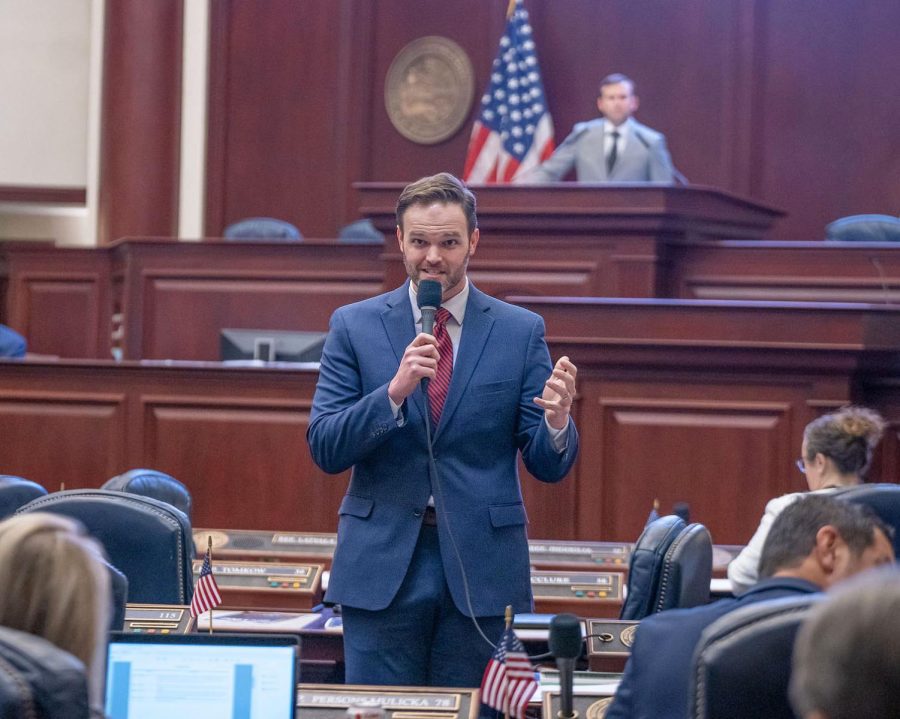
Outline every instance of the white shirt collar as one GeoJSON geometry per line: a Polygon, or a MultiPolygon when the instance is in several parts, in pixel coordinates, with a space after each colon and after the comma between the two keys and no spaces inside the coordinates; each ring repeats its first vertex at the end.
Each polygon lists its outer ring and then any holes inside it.
{"type": "MultiPolygon", "coordinates": [[[[464,288],[452,298],[440,305],[447,310],[460,326],[461,326],[465,313],[470,288],[467,277],[464,277],[464,288]]],[[[415,285],[410,280],[409,287],[409,296],[414,318],[414,321],[417,326],[421,326],[421,312],[417,303],[417,293],[415,285]]]]}

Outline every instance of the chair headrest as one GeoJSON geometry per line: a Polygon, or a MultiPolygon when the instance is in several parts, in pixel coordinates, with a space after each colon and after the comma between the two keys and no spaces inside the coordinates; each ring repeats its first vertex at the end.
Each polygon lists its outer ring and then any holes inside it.
{"type": "Polygon", "coordinates": [[[227,227],[224,232],[224,238],[229,239],[279,241],[287,241],[291,242],[302,241],[303,237],[298,228],[287,221],[266,217],[254,217],[235,222],[227,227]]]}
{"type": "Polygon", "coordinates": [[[652,613],[656,598],[665,554],[674,540],[685,527],[684,521],[676,515],[668,515],[652,521],[646,526],[636,543],[629,563],[628,585],[628,593],[620,614],[620,619],[639,620],[652,613]]]}
{"type": "Polygon", "coordinates": [[[37,716],[43,719],[87,719],[89,715],[88,687],[85,667],[77,658],[40,637],[5,627],[0,627],[0,716],[37,716]]]}
{"type": "Polygon", "coordinates": [[[10,516],[20,507],[34,499],[47,494],[47,490],[39,484],[18,476],[8,475],[0,475],[0,519],[10,516]]]}
{"type": "Polygon", "coordinates": [[[692,717],[704,716],[708,719],[748,719],[762,717],[769,719],[794,719],[787,695],[794,640],[799,627],[811,608],[822,598],[822,594],[811,594],[798,597],[788,597],[755,603],[724,615],[704,630],[694,655],[690,707],[692,717]]]}
{"type": "Polygon", "coordinates": [[[190,519],[192,512],[192,501],[190,492],[185,485],[173,477],[163,472],[157,470],[138,468],[113,477],[103,484],[101,488],[105,490],[125,492],[153,498],[170,504],[186,514],[190,519]]]}
{"type": "Polygon", "coordinates": [[[24,337],[10,327],[0,324],[0,357],[15,358],[21,358],[25,356],[27,351],[27,342],[24,337]]]}
{"type": "Polygon", "coordinates": [[[833,491],[832,497],[866,505],[872,509],[885,523],[894,529],[893,545],[896,557],[900,558],[900,485],[888,483],[873,483],[841,488],[833,491]]]}
{"type": "Polygon", "coordinates": [[[384,243],[385,239],[384,234],[377,230],[371,220],[367,218],[355,221],[345,226],[339,231],[338,238],[341,242],[350,243],[367,243],[371,242],[384,243]]]}
{"type": "Polygon", "coordinates": [[[874,214],[860,214],[841,218],[828,224],[825,229],[827,241],[892,242],[900,241],[900,218],[888,215],[874,214]]]}
{"type": "Polygon", "coordinates": [[[129,601],[140,603],[189,604],[193,589],[192,567],[193,543],[190,521],[185,514],[168,503],[143,496],[115,491],[85,489],[59,492],[34,500],[20,509],[18,513],[45,511],[66,515],[79,520],[104,547],[110,562],[127,577],[129,601]]]}
{"type": "Polygon", "coordinates": [[[686,608],[705,604],[709,599],[712,570],[712,542],[709,532],[703,524],[693,523],[684,528],[670,545],[664,557],[663,566],[655,607],[656,612],[672,608],[686,608]]]}

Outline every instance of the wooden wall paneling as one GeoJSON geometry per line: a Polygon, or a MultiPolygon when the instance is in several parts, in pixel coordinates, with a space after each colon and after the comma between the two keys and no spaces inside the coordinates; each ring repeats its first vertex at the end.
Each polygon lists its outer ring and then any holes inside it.
{"type": "Polygon", "coordinates": [[[177,235],[179,181],[183,0],[122,0],[107,4],[105,14],[99,206],[99,242],[104,245],[126,235],[177,235]]]}
{"type": "Polygon", "coordinates": [[[685,299],[717,299],[830,302],[900,303],[900,246],[890,243],[842,243],[765,241],[761,242],[726,241],[710,243],[685,244],[668,247],[669,270],[665,295],[685,299]]]}
{"type": "Polygon", "coordinates": [[[5,265],[7,288],[6,300],[7,322],[27,338],[29,352],[64,357],[91,358],[109,358],[110,297],[109,286],[109,260],[106,251],[74,248],[57,249],[47,243],[34,246],[24,243],[11,243],[0,249],[0,259],[5,265]]]}
{"type": "Polygon", "coordinates": [[[70,387],[62,391],[43,391],[40,384],[28,383],[27,388],[16,389],[5,383],[0,390],[0,435],[3,439],[2,473],[23,476],[42,485],[50,491],[57,491],[63,483],[67,489],[96,487],[115,473],[114,469],[123,464],[125,451],[125,395],[115,391],[107,392],[97,388],[80,390],[70,387]]]}
{"type": "Polygon", "coordinates": [[[366,115],[337,106],[342,99],[359,108],[356,96],[345,84],[356,81],[352,65],[366,48],[350,45],[366,27],[367,4],[313,0],[266,0],[262,2],[218,2],[211,5],[210,114],[207,184],[206,235],[219,237],[227,223],[252,216],[273,216],[294,223],[306,237],[334,236],[344,219],[342,206],[350,180],[345,173],[355,151],[348,144],[348,130],[365,134],[366,115]],[[353,29],[339,19],[353,9],[360,26],[353,29]]]}

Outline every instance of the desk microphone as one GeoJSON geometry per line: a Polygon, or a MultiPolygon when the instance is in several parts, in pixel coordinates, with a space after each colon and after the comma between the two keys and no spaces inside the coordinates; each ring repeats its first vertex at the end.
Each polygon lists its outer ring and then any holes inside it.
{"type": "Polygon", "coordinates": [[[560,710],[557,719],[575,719],[578,714],[573,708],[573,687],[575,662],[580,657],[582,650],[582,641],[581,622],[575,615],[567,613],[558,614],[551,620],[549,634],[549,651],[555,658],[560,677],[560,710]]]}

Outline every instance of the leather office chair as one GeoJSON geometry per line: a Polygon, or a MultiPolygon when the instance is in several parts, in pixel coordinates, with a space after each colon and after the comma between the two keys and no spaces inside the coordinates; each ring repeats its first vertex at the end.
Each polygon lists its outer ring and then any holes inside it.
{"type": "Polygon", "coordinates": [[[885,523],[894,528],[893,543],[895,554],[900,561],[900,485],[889,483],[872,483],[837,489],[830,495],[836,498],[863,504],[871,508],[885,523]]]}
{"type": "Polygon", "coordinates": [[[88,489],[57,492],[32,501],[20,509],[19,513],[42,511],[58,513],[78,519],[104,547],[111,564],[122,572],[128,579],[128,601],[138,603],[189,604],[193,589],[192,569],[193,543],[190,521],[184,513],[165,502],[142,496],[113,491],[88,489]]]}
{"type": "Polygon", "coordinates": [[[0,627],[0,717],[26,717],[30,719],[89,719],[88,684],[84,664],[74,656],[40,637],[5,627],[0,627]]]}
{"type": "Polygon", "coordinates": [[[225,229],[224,234],[225,239],[234,240],[252,240],[298,242],[304,238],[298,228],[289,222],[277,219],[265,217],[254,217],[245,219],[231,224],[225,229]]]}
{"type": "Polygon", "coordinates": [[[35,482],[14,475],[0,475],[0,520],[12,515],[22,506],[32,500],[47,494],[47,490],[35,482]]]}
{"type": "Polygon", "coordinates": [[[668,515],[651,522],[645,529],[635,545],[629,565],[628,590],[620,615],[622,620],[639,620],[653,613],[673,608],[687,608],[708,602],[712,566],[712,545],[708,530],[701,524],[686,525],[680,517],[668,515]]]}
{"type": "Polygon", "coordinates": [[[190,492],[186,486],[170,475],[156,470],[139,468],[130,470],[109,480],[102,485],[101,489],[135,494],[148,497],[169,503],[184,513],[190,521],[192,514],[192,501],[190,492]]]}
{"type": "Polygon", "coordinates": [[[385,240],[384,234],[377,230],[370,219],[366,218],[355,221],[345,226],[339,231],[338,240],[343,243],[356,243],[360,244],[373,243],[379,243],[383,244],[385,240]]]}
{"type": "Polygon", "coordinates": [[[115,631],[122,630],[124,626],[127,602],[128,600],[128,581],[126,576],[122,572],[112,565],[105,562],[110,578],[111,595],[110,629],[115,631]]]}
{"type": "Polygon", "coordinates": [[[789,597],[756,603],[729,613],[717,620],[705,630],[694,654],[688,717],[707,719],[795,719],[788,700],[788,689],[794,640],[800,626],[811,608],[823,597],[820,593],[798,597],[789,597]]]}
{"type": "Polygon", "coordinates": [[[825,229],[827,241],[886,242],[900,242],[900,218],[888,215],[874,214],[860,214],[841,218],[828,224],[825,229]]]}

